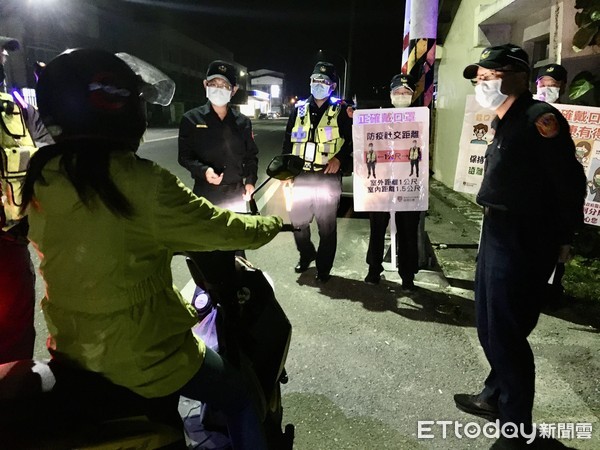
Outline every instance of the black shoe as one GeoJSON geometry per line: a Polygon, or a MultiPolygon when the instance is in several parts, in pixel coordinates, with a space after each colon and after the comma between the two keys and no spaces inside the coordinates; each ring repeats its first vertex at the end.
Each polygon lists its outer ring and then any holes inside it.
{"type": "Polygon", "coordinates": [[[295,268],[294,269],[296,273],[302,273],[306,271],[309,267],[311,263],[315,260],[315,257],[313,257],[304,262],[301,258],[295,268]]]}
{"type": "Polygon", "coordinates": [[[317,273],[316,277],[315,278],[316,281],[319,282],[325,283],[330,280],[331,276],[329,273],[317,273]]]}
{"type": "Polygon", "coordinates": [[[499,417],[499,412],[497,406],[486,402],[480,399],[478,395],[462,394],[454,394],[454,400],[457,408],[462,411],[491,421],[496,421],[499,417]]]}
{"type": "Polygon", "coordinates": [[[369,271],[367,275],[364,280],[364,282],[371,285],[375,285],[379,284],[381,277],[382,276],[378,273],[369,271]]]}

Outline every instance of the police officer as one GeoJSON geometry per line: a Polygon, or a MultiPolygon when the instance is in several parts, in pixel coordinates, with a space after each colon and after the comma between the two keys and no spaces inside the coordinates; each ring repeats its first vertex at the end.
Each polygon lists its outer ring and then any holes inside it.
{"type": "MultiPolygon", "coordinates": [[[[418,253],[418,228],[420,216],[420,211],[399,211],[395,213],[398,272],[402,280],[403,289],[415,290],[414,277],[419,268],[418,253]]],[[[369,267],[368,273],[364,280],[368,284],[378,284],[383,270],[383,261],[386,230],[388,226],[390,216],[389,212],[369,212],[370,228],[369,243],[366,260],[369,267]]],[[[390,84],[390,99],[394,107],[408,107],[412,105],[412,99],[416,86],[413,76],[406,74],[398,74],[393,77],[390,84]]],[[[413,166],[411,160],[411,176],[413,166]]]]}
{"type": "MultiPolygon", "coordinates": [[[[536,80],[536,90],[535,99],[549,103],[554,103],[559,102],[559,98],[565,93],[567,81],[567,71],[562,65],[556,64],[550,64],[541,68],[538,73],[536,80]]],[[[564,290],[561,282],[565,272],[565,260],[559,260],[556,265],[553,275],[547,286],[548,294],[555,305],[561,300],[564,290]]]]}
{"type": "Polygon", "coordinates": [[[536,95],[534,96],[537,100],[544,101],[548,103],[554,103],[558,102],[559,98],[566,91],[567,71],[563,66],[558,64],[550,64],[541,68],[536,79],[536,95]]]}
{"type": "MultiPolygon", "coordinates": [[[[27,218],[22,216],[18,211],[20,187],[16,184],[21,182],[16,172],[12,172],[8,181],[7,157],[3,154],[0,161],[0,364],[21,359],[28,359],[33,356],[35,337],[34,318],[35,296],[35,275],[28,248],[27,234],[28,230],[27,218]]],[[[18,156],[21,167],[26,167],[29,156],[35,151],[34,147],[52,143],[52,139],[39,119],[37,112],[32,106],[21,104],[6,92],[8,84],[4,67],[10,53],[21,49],[18,40],[0,36],[0,133],[0,152],[6,151],[18,156]]],[[[16,165],[10,164],[14,170],[16,165]]]]}
{"type": "MultiPolygon", "coordinates": [[[[582,167],[575,158],[575,148],[569,132],[569,125],[560,112],[548,104],[534,100],[528,89],[529,66],[527,53],[518,46],[507,44],[486,48],[481,54],[479,62],[466,67],[462,75],[474,83],[476,99],[482,107],[495,110],[497,115],[492,124],[495,130],[494,140],[487,148],[485,159],[485,173],[476,201],[484,207],[484,217],[476,271],[475,290],[476,322],[479,339],[491,368],[483,389],[478,395],[458,394],[454,396],[457,407],[468,413],[522,427],[525,433],[531,433],[535,378],[534,358],[527,337],[535,327],[544,301],[544,288],[558,257],[568,254],[576,227],[583,223],[583,206],[585,191],[585,178],[582,167]]],[[[522,434],[511,439],[503,434],[491,448],[526,448],[522,434]]],[[[513,426],[509,426],[508,433],[512,433],[513,426]]]]}
{"type": "Polygon", "coordinates": [[[295,269],[298,274],[306,271],[312,261],[316,260],[317,271],[316,280],[323,282],[328,281],[335,257],[337,241],[337,228],[336,219],[341,193],[341,169],[349,163],[352,150],[352,126],[351,111],[345,103],[331,97],[338,83],[338,78],[335,67],[327,62],[318,62],[314,67],[310,80],[311,96],[305,101],[299,101],[289,117],[283,144],[283,154],[291,153],[300,157],[305,161],[303,173],[295,178],[293,184],[293,202],[290,213],[290,219],[293,225],[300,229],[294,233],[296,245],[301,257],[295,269]],[[311,241],[310,224],[314,217],[316,219],[320,240],[317,251],[311,241]]]}
{"type": "Polygon", "coordinates": [[[247,212],[246,203],[253,191],[257,180],[258,150],[253,137],[251,120],[229,106],[230,100],[238,90],[236,70],[232,64],[221,60],[216,60],[209,65],[204,83],[208,100],[206,104],[186,112],[181,120],[179,132],[179,163],[189,170],[194,180],[194,193],[205,198],[214,204],[238,212],[247,212]]]}

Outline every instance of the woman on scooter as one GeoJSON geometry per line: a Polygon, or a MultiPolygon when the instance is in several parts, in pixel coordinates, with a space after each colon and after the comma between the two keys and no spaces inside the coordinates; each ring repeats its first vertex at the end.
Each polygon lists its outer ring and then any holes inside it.
{"type": "Polygon", "coordinates": [[[265,245],[280,231],[282,223],[279,217],[243,216],[214,206],[202,198],[198,198],[173,175],[152,162],[135,156],[146,125],[143,95],[156,94],[120,58],[106,51],[80,49],[64,52],[49,63],[40,76],[37,88],[39,112],[57,144],[41,148],[31,161],[23,192],[30,223],[30,239],[40,255],[40,270],[47,286],[42,305],[49,332],[48,347],[53,359],[86,370],[99,373],[111,381],[147,398],[156,398],[178,393],[215,406],[226,414],[233,449],[265,449],[266,445],[260,419],[240,372],[194,337],[190,328],[198,321],[193,308],[185,302],[173,284],[170,266],[173,254],[182,251],[198,251],[252,249],[265,245]]]}

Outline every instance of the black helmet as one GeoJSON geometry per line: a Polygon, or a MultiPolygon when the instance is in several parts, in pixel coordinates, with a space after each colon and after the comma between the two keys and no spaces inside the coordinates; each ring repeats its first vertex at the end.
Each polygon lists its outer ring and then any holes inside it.
{"type": "Polygon", "coordinates": [[[140,95],[144,83],[123,60],[108,51],[89,49],[75,49],[65,51],[49,62],[40,75],[37,85],[37,100],[41,118],[49,131],[57,141],[67,139],[92,138],[139,143],[146,128],[145,106],[140,95]]]}

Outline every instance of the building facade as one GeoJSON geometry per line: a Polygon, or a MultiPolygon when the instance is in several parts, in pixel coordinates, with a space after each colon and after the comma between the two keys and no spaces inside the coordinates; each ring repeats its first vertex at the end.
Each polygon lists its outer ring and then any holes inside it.
{"type": "Polygon", "coordinates": [[[530,56],[532,67],[532,86],[539,67],[551,63],[559,63],[566,67],[569,73],[568,84],[582,69],[597,73],[600,67],[600,49],[589,47],[576,54],[572,48],[572,39],[577,29],[575,22],[575,0],[497,0],[484,3],[480,0],[462,0],[453,16],[443,43],[443,51],[437,52],[441,56],[437,69],[437,93],[435,115],[434,157],[432,167],[436,178],[449,186],[453,186],[459,149],[460,136],[464,114],[466,96],[473,93],[473,87],[462,75],[464,67],[478,60],[482,50],[487,46],[511,43],[522,46],[530,56]]]}

